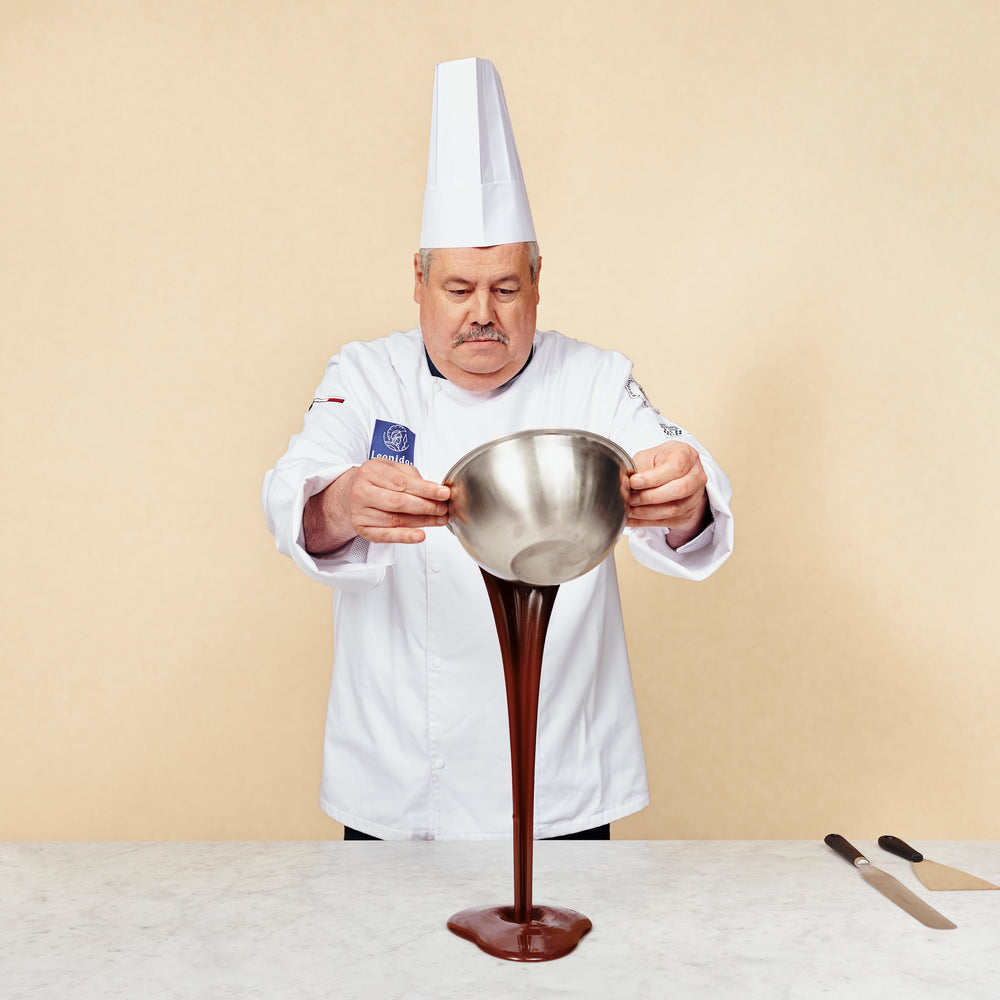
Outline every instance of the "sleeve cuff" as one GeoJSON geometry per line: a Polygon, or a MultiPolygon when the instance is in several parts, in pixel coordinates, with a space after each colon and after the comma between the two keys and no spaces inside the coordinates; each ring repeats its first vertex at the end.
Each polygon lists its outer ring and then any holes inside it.
{"type": "Polygon", "coordinates": [[[667,530],[655,528],[627,528],[629,550],[639,563],[655,571],[677,578],[699,581],[711,575],[731,554],[733,546],[733,520],[727,504],[716,495],[709,485],[709,501],[713,520],[699,535],[674,551],[666,542],[667,530]]]}
{"type": "Polygon", "coordinates": [[[318,556],[310,554],[305,547],[303,523],[303,510],[308,499],[322,491],[351,466],[344,466],[324,470],[307,478],[296,496],[290,512],[289,537],[294,539],[289,553],[296,564],[313,579],[325,585],[348,591],[362,592],[376,588],[385,577],[386,568],[394,562],[392,546],[369,542],[359,537],[355,537],[333,552],[318,556]]]}

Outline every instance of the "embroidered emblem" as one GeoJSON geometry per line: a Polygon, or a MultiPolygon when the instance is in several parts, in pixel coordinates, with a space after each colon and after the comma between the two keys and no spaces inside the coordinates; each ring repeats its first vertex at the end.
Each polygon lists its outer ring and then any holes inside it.
{"type": "Polygon", "coordinates": [[[415,433],[404,425],[382,420],[376,420],[370,446],[369,458],[382,458],[408,465],[414,465],[415,433]]]}
{"type": "Polygon", "coordinates": [[[631,398],[641,400],[642,407],[649,407],[651,406],[641,386],[634,378],[630,377],[625,384],[625,391],[631,398]]]}
{"type": "Polygon", "coordinates": [[[393,424],[384,431],[382,435],[383,442],[387,448],[396,453],[405,453],[409,440],[408,433],[408,429],[402,425],[397,424],[393,424]]]}

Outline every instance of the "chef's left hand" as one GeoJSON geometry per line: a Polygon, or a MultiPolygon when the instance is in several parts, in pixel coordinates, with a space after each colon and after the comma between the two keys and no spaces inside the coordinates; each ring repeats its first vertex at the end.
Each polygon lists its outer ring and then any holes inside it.
{"type": "Polygon", "coordinates": [[[707,477],[696,449],[682,442],[672,441],[637,453],[633,458],[637,470],[630,478],[630,492],[627,526],[632,527],[665,527],[669,529],[667,541],[671,548],[678,548],[695,537],[707,525],[709,514],[706,486],[707,477]]]}

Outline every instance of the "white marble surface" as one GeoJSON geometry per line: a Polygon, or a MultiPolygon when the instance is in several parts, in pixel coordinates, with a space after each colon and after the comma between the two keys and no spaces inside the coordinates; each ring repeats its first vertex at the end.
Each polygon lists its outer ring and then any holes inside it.
{"type": "MultiPolygon", "coordinates": [[[[1000,892],[928,892],[905,863],[866,840],[854,840],[857,847],[959,924],[955,931],[927,930],[872,889],[821,841],[562,842],[536,844],[534,901],[580,909],[595,926],[573,954],[554,962],[523,964],[494,959],[446,930],[447,917],[464,907],[513,902],[509,844],[289,842],[283,843],[0,843],[0,998],[166,1000],[177,998],[432,1000],[473,997],[594,998],[831,998],[996,1000],[1000,995],[1000,892]]],[[[920,842],[926,856],[1000,883],[1000,842],[920,842]]]]}

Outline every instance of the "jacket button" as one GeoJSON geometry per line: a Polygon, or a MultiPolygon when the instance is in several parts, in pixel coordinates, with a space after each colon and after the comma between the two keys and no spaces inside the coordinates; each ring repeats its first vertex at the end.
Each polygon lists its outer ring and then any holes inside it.
{"type": "Polygon", "coordinates": [[[438,757],[433,760],[432,766],[435,770],[439,770],[444,768],[445,762],[443,758],[438,757]]]}

